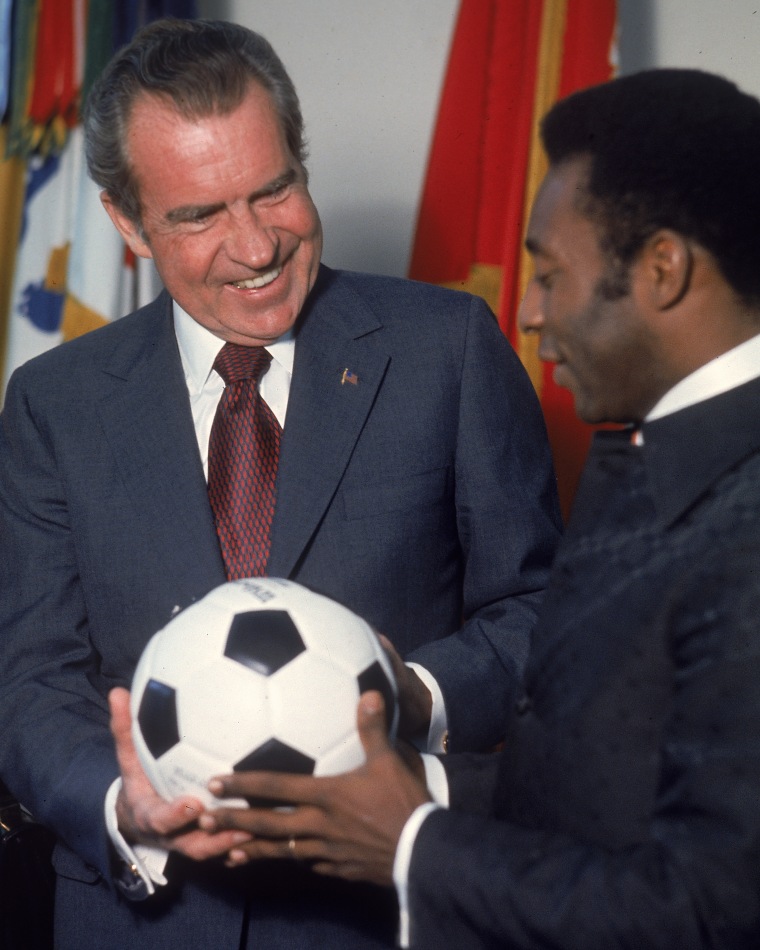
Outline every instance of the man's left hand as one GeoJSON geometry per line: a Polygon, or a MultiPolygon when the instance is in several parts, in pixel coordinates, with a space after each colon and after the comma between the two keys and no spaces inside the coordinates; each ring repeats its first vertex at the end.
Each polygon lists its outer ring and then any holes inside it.
{"type": "Polygon", "coordinates": [[[269,808],[220,808],[202,815],[199,823],[204,830],[214,832],[233,828],[251,834],[254,840],[231,849],[227,863],[234,867],[256,859],[283,858],[309,862],[317,873],[390,886],[393,882],[393,867],[397,844],[404,825],[414,810],[429,799],[426,788],[390,746],[386,730],[383,701],[379,692],[367,692],[360,698],[358,714],[358,726],[367,759],[358,769],[342,775],[319,777],[260,772],[250,772],[214,779],[209,787],[216,796],[274,800],[293,807],[285,810],[269,808]]]}

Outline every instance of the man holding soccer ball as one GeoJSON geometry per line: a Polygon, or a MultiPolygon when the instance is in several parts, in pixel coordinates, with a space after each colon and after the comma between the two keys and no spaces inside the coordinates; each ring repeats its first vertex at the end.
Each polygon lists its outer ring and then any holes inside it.
{"type": "Polygon", "coordinates": [[[324,880],[300,864],[235,869],[219,858],[250,838],[244,831],[210,833],[198,825],[203,808],[193,797],[164,802],[146,780],[131,744],[127,688],[144,645],[156,630],[229,578],[265,573],[294,580],[345,605],[389,637],[400,690],[401,733],[430,748],[488,748],[501,739],[503,718],[513,701],[560,526],[551,464],[540,409],[525,373],[481,299],[411,282],[333,271],[321,265],[322,227],[307,188],[301,115],[293,85],[266,40],[229,22],[161,21],[149,27],[107,67],[86,108],[88,164],[112,221],[136,255],[153,258],[168,292],[136,313],[32,361],[13,374],[0,427],[0,627],[3,631],[0,772],[14,794],[57,834],[56,946],[62,948],[155,947],[372,948],[394,944],[396,899],[386,888],[324,880]],[[260,447],[234,436],[240,418],[260,447]]]}
{"type": "Polygon", "coordinates": [[[234,865],[271,857],[307,862],[319,873],[398,887],[402,942],[418,950],[501,948],[520,950],[755,950],[760,944],[760,360],[760,188],[760,102],[715,74],[676,69],[646,71],[577,93],[556,104],[543,121],[542,135],[551,166],[532,208],[526,243],[536,268],[521,311],[522,327],[540,334],[540,352],[573,394],[577,413],[587,421],[632,424],[596,435],[534,632],[522,693],[510,712],[502,753],[446,757],[450,808],[435,807],[425,786],[391,749],[384,732],[381,697],[368,691],[360,700],[359,721],[369,761],[353,773],[323,778],[257,773],[220,777],[211,786],[216,795],[277,798],[292,808],[216,812],[202,817],[203,828],[244,830],[253,836],[228,856],[234,865]]]}

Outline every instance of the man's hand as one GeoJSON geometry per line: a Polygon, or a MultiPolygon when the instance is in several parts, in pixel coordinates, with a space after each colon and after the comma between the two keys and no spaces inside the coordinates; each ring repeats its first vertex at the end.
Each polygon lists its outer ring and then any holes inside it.
{"type": "Polygon", "coordinates": [[[390,660],[398,687],[399,719],[398,733],[401,737],[411,740],[422,738],[427,739],[432,710],[432,697],[430,692],[414,671],[406,665],[389,639],[380,633],[379,639],[390,660]]]}
{"type": "Polygon", "coordinates": [[[390,886],[396,849],[402,829],[414,809],[430,799],[425,787],[388,744],[382,696],[374,691],[361,696],[358,713],[358,726],[367,759],[366,763],[353,771],[339,776],[319,777],[253,772],[221,777],[209,785],[215,795],[280,801],[294,807],[284,810],[268,808],[220,809],[204,813],[199,820],[201,827],[211,832],[234,829],[250,833],[251,841],[231,849],[228,862],[232,867],[255,859],[280,858],[310,862],[315,871],[322,874],[390,886]]]}
{"type": "Polygon", "coordinates": [[[115,804],[119,830],[127,842],[145,844],[180,853],[195,860],[204,860],[225,854],[234,846],[249,840],[249,835],[240,831],[228,831],[215,835],[198,828],[197,822],[204,809],[203,804],[195,798],[186,795],[168,803],[155,792],[140,764],[131,735],[130,693],[125,689],[115,688],[110,692],[111,728],[122,778],[122,787],[115,804]]]}

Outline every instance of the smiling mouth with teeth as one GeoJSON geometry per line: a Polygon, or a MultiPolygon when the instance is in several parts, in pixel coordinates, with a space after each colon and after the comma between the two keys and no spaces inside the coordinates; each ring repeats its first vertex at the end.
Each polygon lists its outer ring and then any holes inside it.
{"type": "Polygon", "coordinates": [[[233,286],[239,289],[259,289],[273,282],[282,272],[282,268],[278,267],[273,270],[255,278],[246,279],[241,281],[231,282],[233,286]]]}

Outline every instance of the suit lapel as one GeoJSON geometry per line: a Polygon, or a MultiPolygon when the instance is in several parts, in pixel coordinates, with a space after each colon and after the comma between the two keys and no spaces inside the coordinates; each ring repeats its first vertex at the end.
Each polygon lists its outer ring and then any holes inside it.
{"type": "MultiPolygon", "coordinates": [[[[224,581],[225,577],[209,503],[167,297],[163,296],[143,313],[143,331],[130,334],[105,358],[97,385],[102,388],[100,409],[105,431],[135,509],[136,526],[151,541],[167,570],[194,594],[224,581]]],[[[298,326],[293,377],[282,443],[269,574],[287,577],[293,572],[337,490],[380,387],[391,356],[383,347],[379,321],[358,295],[330,273],[324,270],[298,326]],[[355,381],[342,378],[347,369],[355,381]]]]}
{"type": "Polygon", "coordinates": [[[269,570],[271,575],[290,576],[317,528],[339,485],[383,379],[390,357],[383,347],[379,321],[357,294],[345,287],[337,276],[324,271],[298,328],[293,375],[281,450],[276,513],[274,521],[269,570]]]}
{"type": "Polygon", "coordinates": [[[152,542],[167,572],[188,582],[192,591],[209,588],[225,579],[212,518],[189,405],[189,400],[173,329],[169,298],[163,295],[145,314],[142,334],[134,333],[112,352],[103,364],[100,410],[106,434],[135,507],[135,522],[144,536],[152,542]]]}

